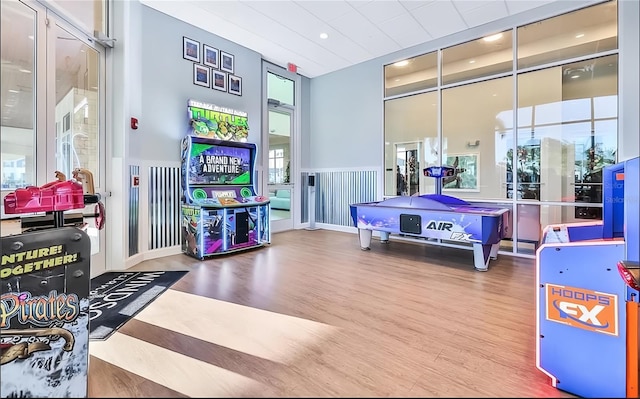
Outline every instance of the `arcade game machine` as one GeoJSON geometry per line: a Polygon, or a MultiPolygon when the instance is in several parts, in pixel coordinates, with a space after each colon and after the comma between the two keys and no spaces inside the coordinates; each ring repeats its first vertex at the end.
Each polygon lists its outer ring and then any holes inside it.
{"type": "Polygon", "coordinates": [[[640,183],[639,157],[603,168],[603,221],[582,223],[550,225],[543,231],[543,243],[537,251],[536,272],[537,288],[536,367],[550,377],[552,386],[582,397],[638,397],[638,342],[640,285],[638,284],[639,258],[640,183]]]}
{"type": "Polygon", "coordinates": [[[458,198],[441,194],[442,186],[440,179],[448,179],[455,178],[460,169],[448,166],[432,166],[422,170],[425,176],[437,179],[435,194],[396,197],[378,202],[363,203],[350,205],[352,219],[358,230],[361,249],[369,250],[373,231],[379,231],[381,242],[388,243],[390,234],[400,234],[411,237],[442,240],[472,244],[474,255],[474,268],[479,271],[488,271],[489,259],[496,259],[500,242],[508,232],[509,209],[485,206],[475,206],[458,198]]]}
{"type": "MultiPolygon", "coordinates": [[[[81,212],[79,223],[76,216],[67,217],[66,211],[84,209],[87,204],[94,203],[104,211],[98,195],[85,193],[82,180],[67,180],[64,175],[57,173],[58,180],[36,187],[18,188],[4,198],[5,214],[23,214],[22,220],[32,219],[22,233],[2,237],[2,258],[0,271],[0,398],[35,397],[87,397],[87,381],[88,363],[91,241],[85,230],[81,212]],[[41,213],[31,217],[26,214],[41,213]]],[[[94,214],[97,223],[104,223],[104,214],[94,214]]],[[[77,178],[85,171],[75,170],[77,178]]]]}
{"type": "Polygon", "coordinates": [[[185,254],[201,259],[212,256],[264,246],[270,242],[270,231],[269,218],[270,202],[268,197],[256,194],[255,183],[256,144],[246,142],[248,134],[247,113],[190,100],[188,106],[188,110],[191,126],[189,133],[182,141],[181,166],[181,185],[183,194],[181,210],[182,222],[182,250],[185,254]]]}

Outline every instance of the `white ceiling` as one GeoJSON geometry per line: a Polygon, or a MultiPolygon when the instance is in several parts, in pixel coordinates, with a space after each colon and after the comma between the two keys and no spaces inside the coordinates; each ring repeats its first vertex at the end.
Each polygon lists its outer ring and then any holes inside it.
{"type": "Polygon", "coordinates": [[[360,0],[353,1],[335,0],[277,0],[235,0],[231,1],[183,0],[140,0],[143,4],[207,31],[260,53],[263,58],[278,65],[285,66],[289,63],[297,65],[299,74],[312,78],[391,53],[547,4],[557,0],[360,0]],[[320,39],[321,32],[329,34],[327,39],[320,39]]]}

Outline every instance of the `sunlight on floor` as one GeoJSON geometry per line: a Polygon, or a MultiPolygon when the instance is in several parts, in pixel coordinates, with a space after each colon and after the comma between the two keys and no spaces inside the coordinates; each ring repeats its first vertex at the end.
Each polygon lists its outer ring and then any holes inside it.
{"type": "Polygon", "coordinates": [[[338,328],[329,325],[295,317],[169,289],[137,315],[135,319],[202,340],[262,358],[281,363],[286,363],[310,347],[319,343],[338,328]]]}

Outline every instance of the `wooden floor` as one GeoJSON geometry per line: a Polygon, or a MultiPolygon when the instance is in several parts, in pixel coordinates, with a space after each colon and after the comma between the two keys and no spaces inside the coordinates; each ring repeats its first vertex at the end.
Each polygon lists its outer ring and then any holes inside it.
{"type": "Polygon", "coordinates": [[[574,397],[550,386],[548,378],[535,368],[535,293],[533,260],[502,256],[491,264],[488,272],[474,272],[471,251],[397,241],[385,245],[374,239],[369,252],[360,250],[357,235],[323,230],[298,230],[275,234],[269,247],[198,261],[183,254],[141,263],[131,270],[187,270],[191,271],[106,341],[90,341],[89,397],[574,397]]]}

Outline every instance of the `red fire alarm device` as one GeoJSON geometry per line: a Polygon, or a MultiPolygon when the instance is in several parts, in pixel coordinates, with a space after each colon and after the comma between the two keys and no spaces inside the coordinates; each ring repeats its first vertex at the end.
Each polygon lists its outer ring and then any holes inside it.
{"type": "Polygon", "coordinates": [[[136,130],[138,127],[138,119],[133,117],[131,119],[131,129],[136,130]]]}
{"type": "Polygon", "coordinates": [[[296,65],[292,63],[288,63],[287,66],[288,71],[295,73],[297,73],[297,65],[296,65]]]}

